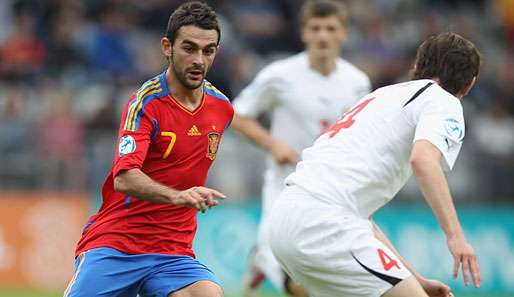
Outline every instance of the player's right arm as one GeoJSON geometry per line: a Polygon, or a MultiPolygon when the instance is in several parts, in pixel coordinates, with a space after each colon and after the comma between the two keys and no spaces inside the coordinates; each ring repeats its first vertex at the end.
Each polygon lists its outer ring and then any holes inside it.
{"type": "MultiPolygon", "coordinates": [[[[144,200],[156,203],[164,203],[196,208],[202,212],[209,208],[218,204],[214,197],[225,198],[224,195],[212,189],[204,187],[193,187],[183,191],[179,191],[155,181],[141,170],[151,142],[151,136],[154,132],[155,126],[158,122],[159,114],[156,107],[152,104],[159,101],[152,101],[152,98],[144,97],[145,87],[143,86],[137,93],[132,96],[124,111],[121,121],[118,137],[118,152],[116,155],[112,171],[114,187],[115,191],[127,194],[140,200],[144,200]]],[[[154,88],[155,82],[146,87],[146,90],[154,88]]]]}
{"type": "Polygon", "coordinates": [[[299,159],[299,154],[293,148],[274,136],[256,120],[257,116],[264,112],[273,110],[276,106],[280,104],[280,93],[284,90],[285,83],[280,75],[281,72],[280,65],[275,63],[261,70],[255,78],[241,93],[234,102],[235,115],[232,122],[231,127],[239,133],[271,154],[275,161],[279,164],[295,164],[299,159]]]}
{"type": "Polygon", "coordinates": [[[216,197],[223,199],[226,197],[221,193],[212,189],[204,187],[194,187],[183,191],[179,191],[157,182],[152,179],[138,168],[126,170],[119,173],[114,179],[114,187],[116,191],[124,193],[137,198],[155,203],[163,203],[177,205],[182,205],[188,207],[196,208],[203,212],[208,208],[215,206],[219,203],[215,198],[216,197]]]}
{"type": "Polygon", "coordinates": [[[275,161],[279,164],[296,164],[299,160],[299,154],[290,146],[270,134],[255,118],[247,116],[243,116],[236,113],[232,122],[231,127],[251,141],[258,145],[262,148],[271,153],[275,161]]]}

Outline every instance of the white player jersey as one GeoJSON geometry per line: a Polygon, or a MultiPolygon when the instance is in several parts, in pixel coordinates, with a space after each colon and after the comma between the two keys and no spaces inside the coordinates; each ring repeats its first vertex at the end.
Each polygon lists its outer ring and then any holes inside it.
{"type": "MultiPolygon", "coordinates": [[[[324,76],[310,67],[307,54],[301,53],[288,58],[274,62],[260,71],[254,80],[241,93],[234,101],[235,111],[242,116],[254,117],[264,112],[271,112],[271,122],[270,133],[275,137],[288,144],[300,153],[305,148],[311,145],[314,140],[336,121],[338,117],[362,97],[370,91],[370,83],[368,77],[361,71],[343,59],[338,58],[336,70],[328,76],[324,76]]],[[[273,178],[283,181],[287,175],[293,171],[293,166],[282,167],[276,164],[269,158],[269,170],[273,178]]]]}
{"type": "Polygon", "coordinates": [[[326,132],[316,140],[313,146],[303,151],[302,160],[297,166],[296,171],[285,179],[287,184],[297,184],[312,193],[320,200],[343,207],[366,219],[378,209],[391,200],[404,185],[412,173],[409,160],[413,142],[423,139],[429,141],[439,149],[444,157],[442,163],[444,170],[451,170],[459,152],[464,135],[464,121],[462,107],[459,99],[447,92],[432,80],[417,80],[381,88],[364,97],[326,132]]]}

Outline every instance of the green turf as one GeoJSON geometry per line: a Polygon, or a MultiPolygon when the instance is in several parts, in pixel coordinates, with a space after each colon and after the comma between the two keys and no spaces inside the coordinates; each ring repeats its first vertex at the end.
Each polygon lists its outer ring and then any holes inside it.
{"type": "MultiPolygon", "coordinates": [[[[0,289],[0,297],[62,297],[62,292],[48,292],[34,291],[14,289],[0,289]]],[[[482,294],[478,295],[470,294],[460,295],[460,294],[456,297],[485,297],[483,296],[492,297],[512,297],[512,294],[501,294],[497,295],[491,294],[482,294]]],[[[254,297],[285,297],[284,295],[270,294],[261,294],[254,297]]],[[[241,294],[228,294],[224,297],[241,297],[241,294]]]]}
{"type": "MultiPolygon", "coordinates": [[[[0,297],[62,297],[62,292],[55,293],[47,292],[34,291],[18,290],[0,290],[0,297]]],[[[270,294],[262,294],[254,297],[287,297],[283,295],[270,294]]],[[[228,294],[224,296],[227,297],[241,297],[240,295],[236,294],[228,294]]]]}
{"type": "Polygon", "coordinates": [[[0,289],[0,297],[62,297],[64,293],[60,292],[51,292],[33,291],[25,290],[5,289],[0,289]]]}
{"type": "MultiPolygon", "coordinates": [[[[16,289],[12,288],[10,289],[0,288],[0,297],[62,297],[63,292],[52,292],[36,291],[24,289],[16,289]]],[[[479,294],[460,294],[456,297],[486,297],[484,296],[491,297],[512,297],[514,294],[492,294],[483,293],[479,294]]],[[[286,297],[285,295],[271,294],[261,294],[254,297],[286,297]]],[[[225,297],[241,297],[241,294],[226,294],[225,297]]]]}

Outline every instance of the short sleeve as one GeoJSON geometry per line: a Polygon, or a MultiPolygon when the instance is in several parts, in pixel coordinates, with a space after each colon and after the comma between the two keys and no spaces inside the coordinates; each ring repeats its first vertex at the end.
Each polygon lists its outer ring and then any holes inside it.
{"type": "Polygon", "coordinates": [[[146,157],[151,140],[152,134],[157,121],[152,113],[152,110],[148,104],[138,112],[138,111],[131,107],[130,101],[125,108],[121,121],[118,137],[115,159],[113,167],[113,175],[114,177],[118,175],[120,171],[136,168],[141,168],[146,157]],[[129,122],[137,123],[137,126],[130,126],[129,122]]]}
{"type": "Polygon", "coordinates": [[[231,124],[233,119],[234,114],[234,110],[232,105],[228,103],[226,106],[227,106],[226,111],[227,116],[227,120],[225,125],[224,130],[228,128],[231,124]]]}
{"type": "Polygon", "coordinates": [[[349,106],[353,105],[363,98],[365,96],[371,93],[371,83],[368,75],[356,66],[341,58],[338,58],[337,76],[340,84],[344,84],[345,88],[351,91],[353,97],[350,101],[354,102],[349,102],[349,106]]]}
{"type": "Polygon", "coordinates": [[[356,89],[358,100],[371,92],[371,83],[367,75],[363,73],[362,74],[362,81],[360,85],[356,89]]]}
{"type": "Polygon", "coordinates": [[[444,158],[442,165],[444,170],[448,171],[452,169],[460,151],[465,134],[465,125],[463,116],[462,107],[457,98],[443,98],[431,100],[419,110],[418,120],[415,131],[414,142],[418,140],[427,140],[437,147],[441,152],[444,158]]]}
{"type": "Polygon", "coordinates": [[[279,97],[278,95],[283,85],[284,81],[277,73],[276,68],[273,64],[262,70],[248,86],[242,90],[242,92],[234,100],[233,105],[236,113],[243,116],[255,117],[264,112],[269,111],[277,104],[279,103],[279,97]]]}

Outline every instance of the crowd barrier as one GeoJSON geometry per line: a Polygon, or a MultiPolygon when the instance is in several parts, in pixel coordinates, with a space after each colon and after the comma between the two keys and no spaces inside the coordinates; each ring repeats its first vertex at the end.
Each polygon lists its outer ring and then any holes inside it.
{"type": "MultiPolygon", "coordinates": [[[[379,211],[374,217],[377,223],[390,238],[403,256],[409,261],[425,276],[443,281],[452,287],[456,293],[499,293],[514,293],[514,206],[506,207],[459,207],[458,212],[468,241],[474,246],[479,258],[482,275],[482,284],[481,289],[465,288],[460,274],[457,280],[452,280],[453,259],[448,251],[445,238],[429,208],[424,205],[409,206],[395,205],[379,211]]],[[[241,279],[244,273],[248,254],[255,242],[256,225],[260,215],[260,207],[256,202],[236,205],[226,205],[199,216],[199,228],[194,246],[199,259],[208,265],[223,280],[225,289],[232,292],[240,289],[241,279]]],[[[272,290],[268,284],[265,290],[272,290]]]]}
{"type": "MultiPolygon", "coordinates": [[[[66,193],[26,193],[0,192],[0,287],[23,287],[50,290],[60,290],[65,287],[73,272],[73,251],[83,226],[90,212],[89,198],[86,194],[66,193]]],[[[482,206],[472,207],[459,207],[459,215],[469,242],[474,246],[479,258],[483,283],[479,290],[464,287],[461,275],[458,280],[451,280],[452,258],[447,249],[444,236],[429,209],[425,205],[407,206],[399,204],[383,209],[375,215],[375,219],[405,257],[427,277],[438,279],[448,283],[456,293],[514,293],[514,206],[498,208],[482,206]]],[[[257,202],[235,203],[225,203],[199,216],[199,226],[194,246],[198,258],[212,269],[221,280],[226,292],[238,292],[247,262],[249,252],[255,243],[257,225],[261,209],[257,202]]],[[[263,288],[271,292],[273,288],[268,284],[263,288]]]]}
{"type": "Polygon", "coordinates": [[[88,198],[85,194],[69,193],[48,193],[0,192],[0,286],[5,287],[30,288],[49,290],[57,290],[64,287],[73,274],[74,248],[88,214],[88,198]]]}

